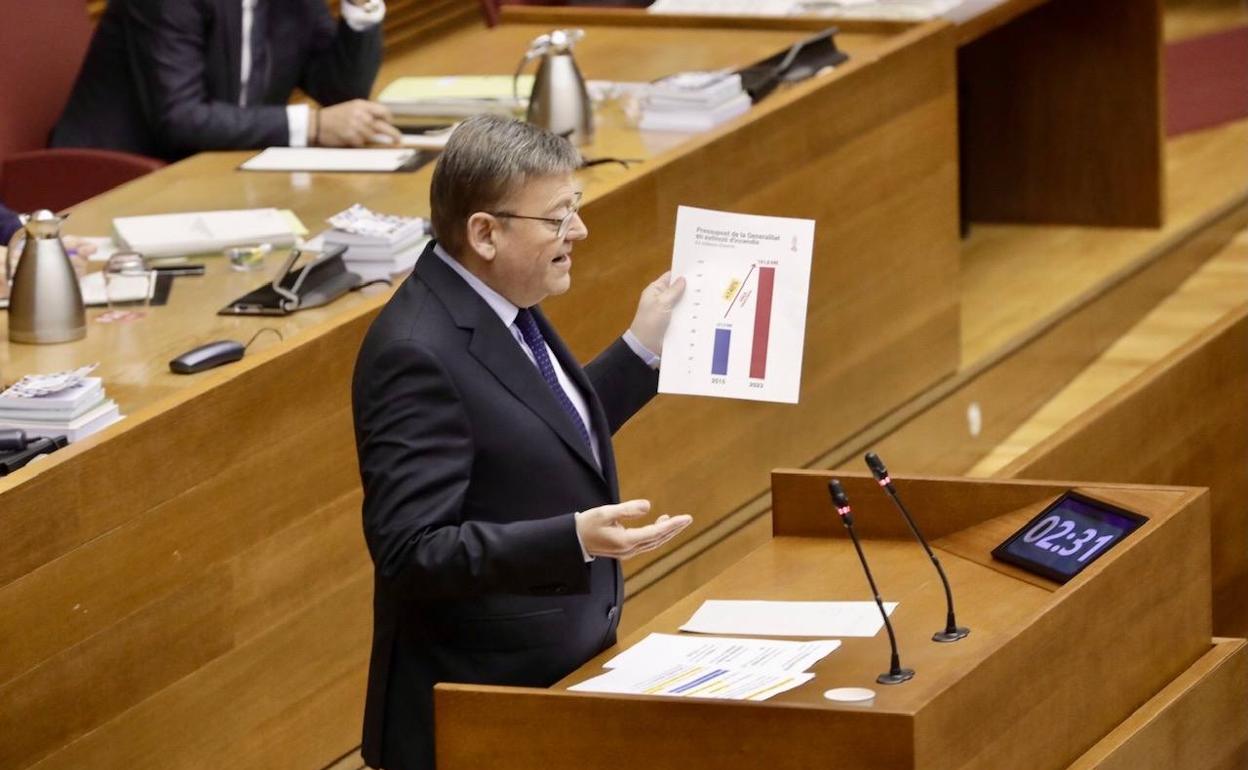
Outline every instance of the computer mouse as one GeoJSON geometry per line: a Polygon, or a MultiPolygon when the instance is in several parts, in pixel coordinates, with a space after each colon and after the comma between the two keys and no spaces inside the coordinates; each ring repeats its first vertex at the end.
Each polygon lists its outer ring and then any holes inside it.
{"type": "Polygon", "coordinates": [[[240,360],[244,354],[245,348],[243,344],[232,340],[218,340],[191,349],[171,360],[169,365],[172,372],[180,374],[192,374],[200,372],[240,360]]]}

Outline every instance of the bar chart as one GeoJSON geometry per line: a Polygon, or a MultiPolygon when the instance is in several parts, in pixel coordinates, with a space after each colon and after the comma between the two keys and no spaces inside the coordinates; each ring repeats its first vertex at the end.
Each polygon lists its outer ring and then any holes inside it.
{"type": "Polygon", "coordinates": [[[678,213],[676,246],[673,257],[673,273],[687,278],[686,296],[677,307],[664,346],[664,363],[660,370],[660,391],[795,403],[798,399],[813,226],[812,221],[719,212],[681,207],[678,213]]]}

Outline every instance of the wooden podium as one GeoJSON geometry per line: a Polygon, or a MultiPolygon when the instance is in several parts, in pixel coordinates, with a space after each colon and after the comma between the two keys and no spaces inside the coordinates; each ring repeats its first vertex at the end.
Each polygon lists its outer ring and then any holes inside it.
{"type": "Polygon", "coordinates": [[[990,550],[1069,488],[1060,484],[946,479],[895,480],[898,490],[927,534],[952,582],[960,623],[973,629],[969,637],[951,644],[934,643],[930,635],[944,627],[945,601],[935,572],[895,509],[870,477],[840,473],[882,596],[900,603],[892,617],[904,665],[916,669],[915,679],[897,686],[878,685],[874,678],[888,667],[887,635],[850,639],[811,669],[817,676],[804,686],[758,703],[567,692],[566,687],[602,672],[601,663],[650,632],[674,632],[705,599],[870,600],[868,585],[829,501],[826,472],[773,472],[773,539],[549,690],[445,684],[435,690],[439,770],[608,767],[752,769],[835,767],[839,769],[1049,768],[1080,767],[1230,768],[1248,765],[1248,653],[1243,640],[1212,640],[1208,494],[1205,489],[1116,485],[1079,486],[1078,492],[1146,516],[1150,520],[1063,586],[991,559],[990,550]],[[870,687],[878,694],[868,705],[835,704],[823,698],[824,690],[844,686],[870,687]]]}

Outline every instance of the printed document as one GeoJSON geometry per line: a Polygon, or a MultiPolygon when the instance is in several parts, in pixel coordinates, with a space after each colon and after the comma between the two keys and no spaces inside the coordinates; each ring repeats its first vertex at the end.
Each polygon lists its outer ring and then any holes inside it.
{"type": "MultiPolygon", "coordinates": [[[[734,634],[768,636],[823,637],[873,637],[883,628],[883,621],[874,601],[835,602],[831,601],[761,601],[707,600],[680,629],[684,631],[709,634],[734,634]]],[[[884,602],[885,611],[891,616],[897,602],[884,602]]]]}
{"type": "Polygon", "coordinates": [[[569,688],[573,691],[759,701],[794,688],[813,679],[815,675],[806,673],[780,674],[747,670],[734,670],[708,665],[679,664],[660,669],[644,668],[615,669],[569,688]]]}
{"type": "Polygon", "coordinates": [[[810,681],[815,676],[806,670],[840,646],[839,640],[820,640],[808,642],[650,634],[644,640],[605,663],[608,672],[569,688],[578,691],[760,701],[810,681]]]}
{"type": "Polygon", "coordinates": [[[668,667],[679,664],[706,665],[737,670],[764,671],[775,673],[801,673],[839,647],[841,642],[833,639],[804,642],[795,641],[682,635],[652,633],[639,643],[621,653],[604,664],[605,668],[639,668],[668,667]]]}
{"type": "Polygon", "coordinates": [[[682,206],[678,208],[671,274],[687,279],[686,293],[676,307],[663,343],[664,359],[660,369],[659,392],[791,403],[798,403],[815,223],[811,220],[738,214],[682,206]]]}
{"type": "Polygon", "coordinates": [[[285,210],[269,208],[264,209],[188,212],[114,218],[114,241],[149,258],[213,253],[232,246],[266,243],[279,248],[293,244],[297,235],[307,233],[298,219],[285,210]]]}

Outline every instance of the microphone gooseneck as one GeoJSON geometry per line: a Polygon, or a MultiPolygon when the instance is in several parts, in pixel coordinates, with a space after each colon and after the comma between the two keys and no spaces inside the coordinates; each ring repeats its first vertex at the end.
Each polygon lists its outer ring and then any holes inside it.
{"type": "Polygon", "coordinates": [[[933,640],[939,642],[954,642],[966,637],[970,632],[969,628],[957,626],[951,588],[948,579],[938,558],[930,547],[907,508],[901,500],[882,461],[876,453],[868,451],[864,459],[873,476],[889,496],[902,515],[907,525],[915,538],[923,548],[938,573],[944,589],[947,605],[946,627],[932,635],[933,640]]]}
{"type": "Polygon", "coordinates": [[[852,512],[847,497],[838,479],[828,481],[829,492],[837,512],[850,537],[856,551],[884,623],[890,643],[891,654],[889,671],[878,676],[876,681],[881,684],[899,684],[913,678],[914,670],[901,667],[898,648],[894,631],[887,613],[853,525],[852,512]]]}

